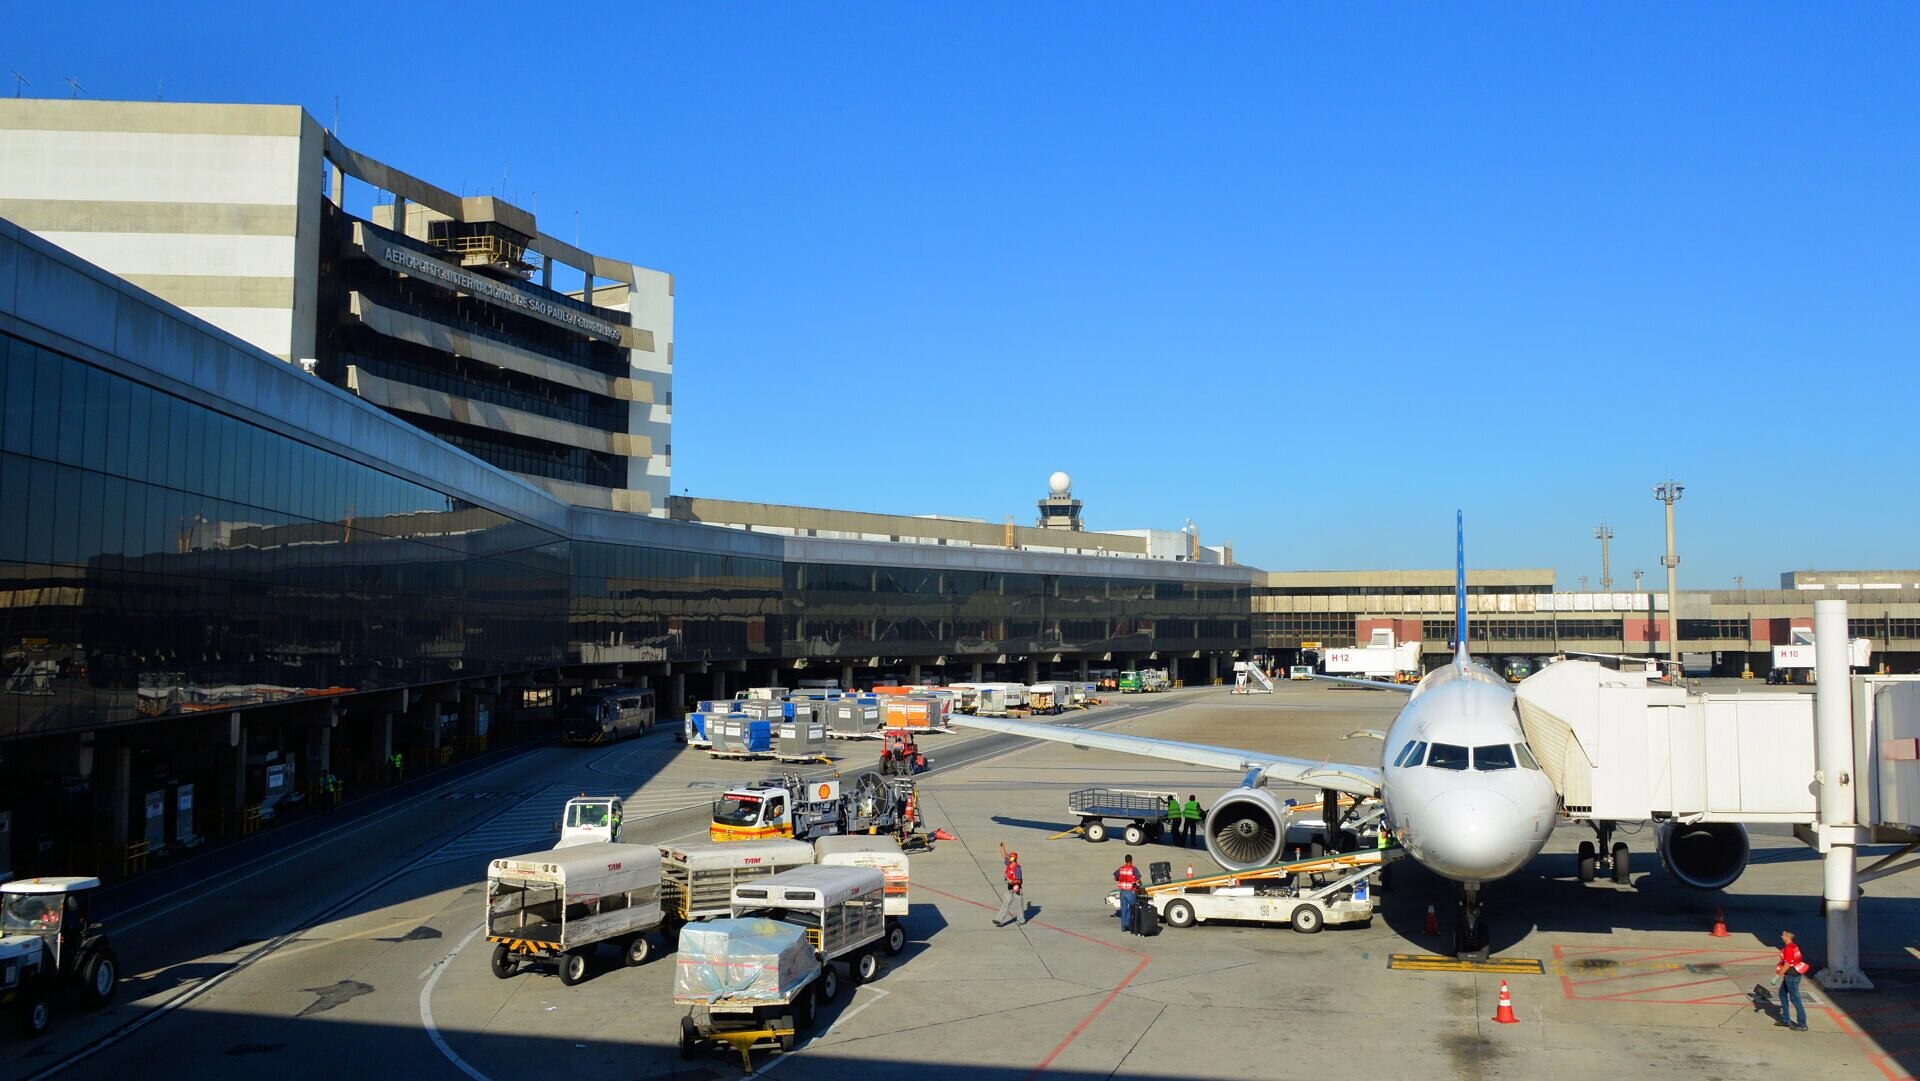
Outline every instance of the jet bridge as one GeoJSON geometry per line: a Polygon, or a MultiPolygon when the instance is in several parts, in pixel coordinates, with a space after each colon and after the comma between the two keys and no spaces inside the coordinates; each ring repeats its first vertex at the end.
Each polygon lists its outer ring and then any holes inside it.
{"type": "Polygon", "coordinates": [[[1651,820],[1707,830],[1756,823],[1791,824],[1796,836],[1823,854],[1829,960],[1817,979],[1827,988],[1872,989],[1859,966],[1857,884],[1920,866],[1920,677],[1854,676],[1850,670],[1845,601],[1815,601],[1818,691],[1814,694],[1753,693],[1699,694],[1648,682],[1645,673],[1616,671],[1589,661],[1562,661],[1530,677],[1515,690],[1521,724],[1536,759],[1555,785],[1568,817],[1595,823],[1651,820]],[[1856,849],[1865,844],[1902,844],[1903,850],[1856,871],[1856,849]]]}

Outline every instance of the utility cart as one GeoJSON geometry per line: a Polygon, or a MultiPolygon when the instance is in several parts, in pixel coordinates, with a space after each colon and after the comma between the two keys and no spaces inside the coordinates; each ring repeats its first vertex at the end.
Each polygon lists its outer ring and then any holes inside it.
{"type": "Polygon", "coordinates": [[[811,1027],[818,1006],[830,997],[822,983],[823,970],[804,928],[769,918],[723,919],[688,925],[680,930],[672,1001],[689,1009],[681,1022],[680,1055],[689,1060],[704,1046],[724,1043],[740,1054],[744,1071],[752,1072],[750,1052],[756,1046],[776,1046],[783,1051],[793,1050],[799,1033],[811,1027]]]}
{"type": "Polygon", "coordinates": [[[1097,843],[1105,841],[1110,833],[1109,819],[1125,823],[1121,828],[1123,838],[1128,845],[1136,846],[1160,839],[1163,832],[1168,800],[1176,796],[1173,792],[1100,788],[1071,791],[1068,803],[1069,812],[1081,819],[1080,830],[1087,841],[1097,843]]]}
{"type": "Polygon", "coordinates": [[[88,1008],[102,1008],[111,1001],[117,988],[117,960],[102,924],[90,919],[90,901],[100,882],[94,877],[48,877],[0,883],[0,1003],[16,1007],[22,1032],[30,1037],[42,1035],[50,1025],[55,1001],[74,995],[88,1008]]]}
{"type": "Polygon", "coordinates": [[[592,842],[565,848],[490,861],[487,879],[485,925],[487,940],[495,944],[491,964],[493,973],[502,980],[515,974],[523,962],[554,963],[564,984],[572,986],[587,978],[590,954],[602,943],[616,943],[627,966],[643,965],[652,952],[648,934],[663,922],[660,901],[661,858],[657,847],[592,842]]]}
{"type": "Polygon", "coordinates": [[[731,915],[734,886],[814,862],[814,847],[802,841],[777,839],[685,845],[660,846],[661,898],[665,922],[670,931],[686,923],[731,915]]]}

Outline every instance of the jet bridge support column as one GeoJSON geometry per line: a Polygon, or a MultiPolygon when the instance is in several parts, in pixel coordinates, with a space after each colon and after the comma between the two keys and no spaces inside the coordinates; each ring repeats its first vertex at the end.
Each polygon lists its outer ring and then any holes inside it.
{"type": "Polygon", "coordinates": [[[1824,849],[1824,902],[1827,926],[1827,966],[1815,976],[1822,988],[1872,990],[1873,984],[1859,968],[1856,852],[1865,835],[1857,820],[1855,784],[1847,603],[1841,600],[1817,600],[1814,606],[1817,691],[1815,697],[1816,773],[1819,783],[1820,839],[1824,849]]]}

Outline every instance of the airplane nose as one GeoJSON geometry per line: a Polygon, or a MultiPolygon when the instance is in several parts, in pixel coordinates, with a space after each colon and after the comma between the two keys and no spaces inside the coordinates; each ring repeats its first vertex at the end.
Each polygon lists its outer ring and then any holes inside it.
{"type": "Polygon", "coordinates": [[[1423,862],[1445,876],[1464,881],[1496,880],[1517,870],[1529,855],[1527,826],[1513,801],[1502,794],[1484,789],[1461,789],[1440,793],[1427,804],[1422,825],[1423,862]]]}

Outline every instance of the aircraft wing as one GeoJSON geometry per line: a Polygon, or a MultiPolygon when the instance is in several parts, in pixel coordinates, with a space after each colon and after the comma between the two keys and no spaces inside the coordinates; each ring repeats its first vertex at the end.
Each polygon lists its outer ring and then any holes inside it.
{"type": "Polygon", "coordinates": [[[1374,690],[1393,691],[1410,694],[1417,688],[1417,684],[1386,682],[1369,679],[1334,676],[1315,673],[1312,678],[1316,680],[1358,686],[1374,690]]]}
{"type": "Polygon", "coordinates": [[[1383,780],[1380,768],[1319,761],[1147,737],[1086,730],[1072,727],[956,714],[949,721],[955,725],[1068,744],[1086,749],[1107,750],[1248,774],[1257,771],[1272,781],[1334,790],[1362,797],[1377,796],[1383,780]]]}

